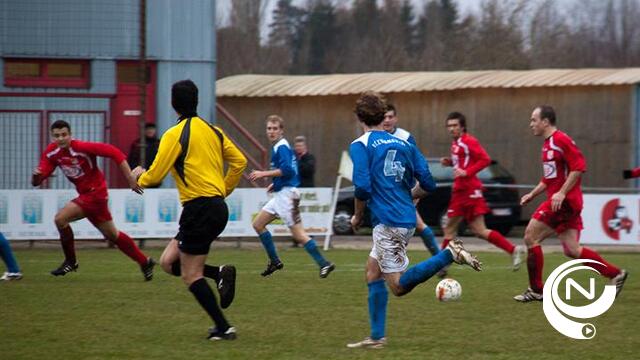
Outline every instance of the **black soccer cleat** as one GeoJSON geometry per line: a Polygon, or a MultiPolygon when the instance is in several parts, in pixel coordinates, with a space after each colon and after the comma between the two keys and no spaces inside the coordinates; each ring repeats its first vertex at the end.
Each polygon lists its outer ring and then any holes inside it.
{"type": "Polygon", "coordinates": [[[148,281],[152,280],[153,276],[153,269],[156,264],[156,262],[150,257],[149,257],[146,264],[140,267],[144,277],[144,281],[148,281]]]}
{"type": "Polygon", "coordinates": [[[209,330],[209,334],[207,338],[207,339],[212,341],[225,340],[235,340],[237,337],[236,333],[236,329],[234,327],[230,327],[225,331],[220,331],[216,328],[210,328],[209,330]]]}
{"type": "Polygon", "coordinates": [[[64,261],[58,268],[51,271],[51,275],[58,276],[63,276],[72,271],[76,271],[77,270],[79,266],[77,262],[73,264],[64,261]]]}
{"type": "Polygon", "coordinates": [[[269,262],[266,269],[261,273],[261,276],[265,277],[270,275],[275,272],[275,271],[280,270],[284,267],[284,264],[280,261],[279,260],[276,262],[269,262]]]}
{"type": "Polygon", "coordinates": [[[335,264],[331,263],[328,263],[328,264],[320,268],[320,270],[319,274],[320,278],[326,278],[334,269],[335,271],[335,264]]]}
{"type": "Polygon", "coordinates": [[[217,283],[218,291],[220,295],[220,304],[221,308],[225,309],[229,307],[234,300],[235,292],[236,270],[235,266],[231,265],[221,265],[219,272],[219,279],[217,283]]]}

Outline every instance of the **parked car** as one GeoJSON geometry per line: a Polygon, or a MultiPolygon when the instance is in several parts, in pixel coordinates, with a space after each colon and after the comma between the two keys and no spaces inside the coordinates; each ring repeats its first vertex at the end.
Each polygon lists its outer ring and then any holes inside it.
{"type": "MultiPolygon", "coordinates": [[[[441,165],[439,159],[427,158],[428,164],[437,186],[436,191],[421,199],[417,207],[420,214],[427,224],[435,229],[440,230],[446,222],[446,213],[451,196],[451,186],[453,182],[453,172],[451,167],[445,167],[441,165]]],[[[505,188],[487,187],[483,193],[491,212],[485,215],[485,220],[488,227],[506,235],[520,221],[521,207],[519,203],[520,199],[517,189],[505,188]]],[[[354,201],[354,186],[349,186],[340,190],[334,215],[333,228],[335,234],[342,235],[352,234],[350,219],[353,213],[354,201]]],[[[485,184],[514,184],[516,179],[504,168],[494,161],[490,165],[477,174],[478,178],[485,184]]],[[[370,217],[367,209],[363,226],[370,227],[370,217]]],[[[465,231],[465,227],[461,226],[459,230],[461,234],[465,231]]]]}

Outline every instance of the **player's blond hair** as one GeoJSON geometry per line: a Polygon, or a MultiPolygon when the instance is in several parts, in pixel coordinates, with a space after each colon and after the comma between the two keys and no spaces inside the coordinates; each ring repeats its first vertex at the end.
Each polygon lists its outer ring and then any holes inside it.
{"type": "Polygon", "coordinates": [[[273,114],[274,115],[269,115],[266,119],[266,123],[277,123],[281,129],[284,129],[284,120],[281,116],[273,114]]]}

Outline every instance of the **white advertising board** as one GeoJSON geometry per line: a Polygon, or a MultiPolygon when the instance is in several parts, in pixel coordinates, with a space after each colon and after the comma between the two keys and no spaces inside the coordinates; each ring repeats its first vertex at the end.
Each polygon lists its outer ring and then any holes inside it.
{"type": "Polygon", "coordinates": [[[584,244],[636,245],[640,245],[640,195],[618,194],[586,194],[584,197],[584,207],[582,214],[584,229],[581,235],[580,242],[584,244]]]}
{"type": "MultiPolygon", "coordinates": [[[[146,189],[144,195],[138,195],[127,189],[115,189],[109,191],[109,207],[115,223],[119,230],[123,231],[135,238],[171,238],[178,233],[178,222],[182,209],[176,189],[146,189]]],[[[55,213],[78,194],[72,190],[0,190],[0,230],[10,240],[35,240],[58,239],[58,233],[53,222],[55,213]]],[[[221,237],[256,236],[251,224],[253,219],[271,196],[263,189],[242,188],[234,191],[226,200],[229,210],[229,222],[221,237]]],[[[325,235],[329,231],[332,188],[302,188],[300,207],[303,224],[310,235],[325,235]]],[[[103,237],[88,220],[84,219],[72,224],[76,239],[98,239],[103,237]]],[[[290,236],[289,229],[278,220],[268,227],[274,236],[290,236]]]]}

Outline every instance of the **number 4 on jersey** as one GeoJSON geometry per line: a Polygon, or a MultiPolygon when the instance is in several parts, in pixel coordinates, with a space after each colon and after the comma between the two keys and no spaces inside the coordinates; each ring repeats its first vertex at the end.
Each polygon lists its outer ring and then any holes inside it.
{"type": "Polygon", "coordinates": [[[397,150],[394,149],[387,152],[384,164],[384,176],[395,177],[395,182],[401,182],[404,176],[405,168],[400,161],[394,161],[396,156],[397,150]]]}

